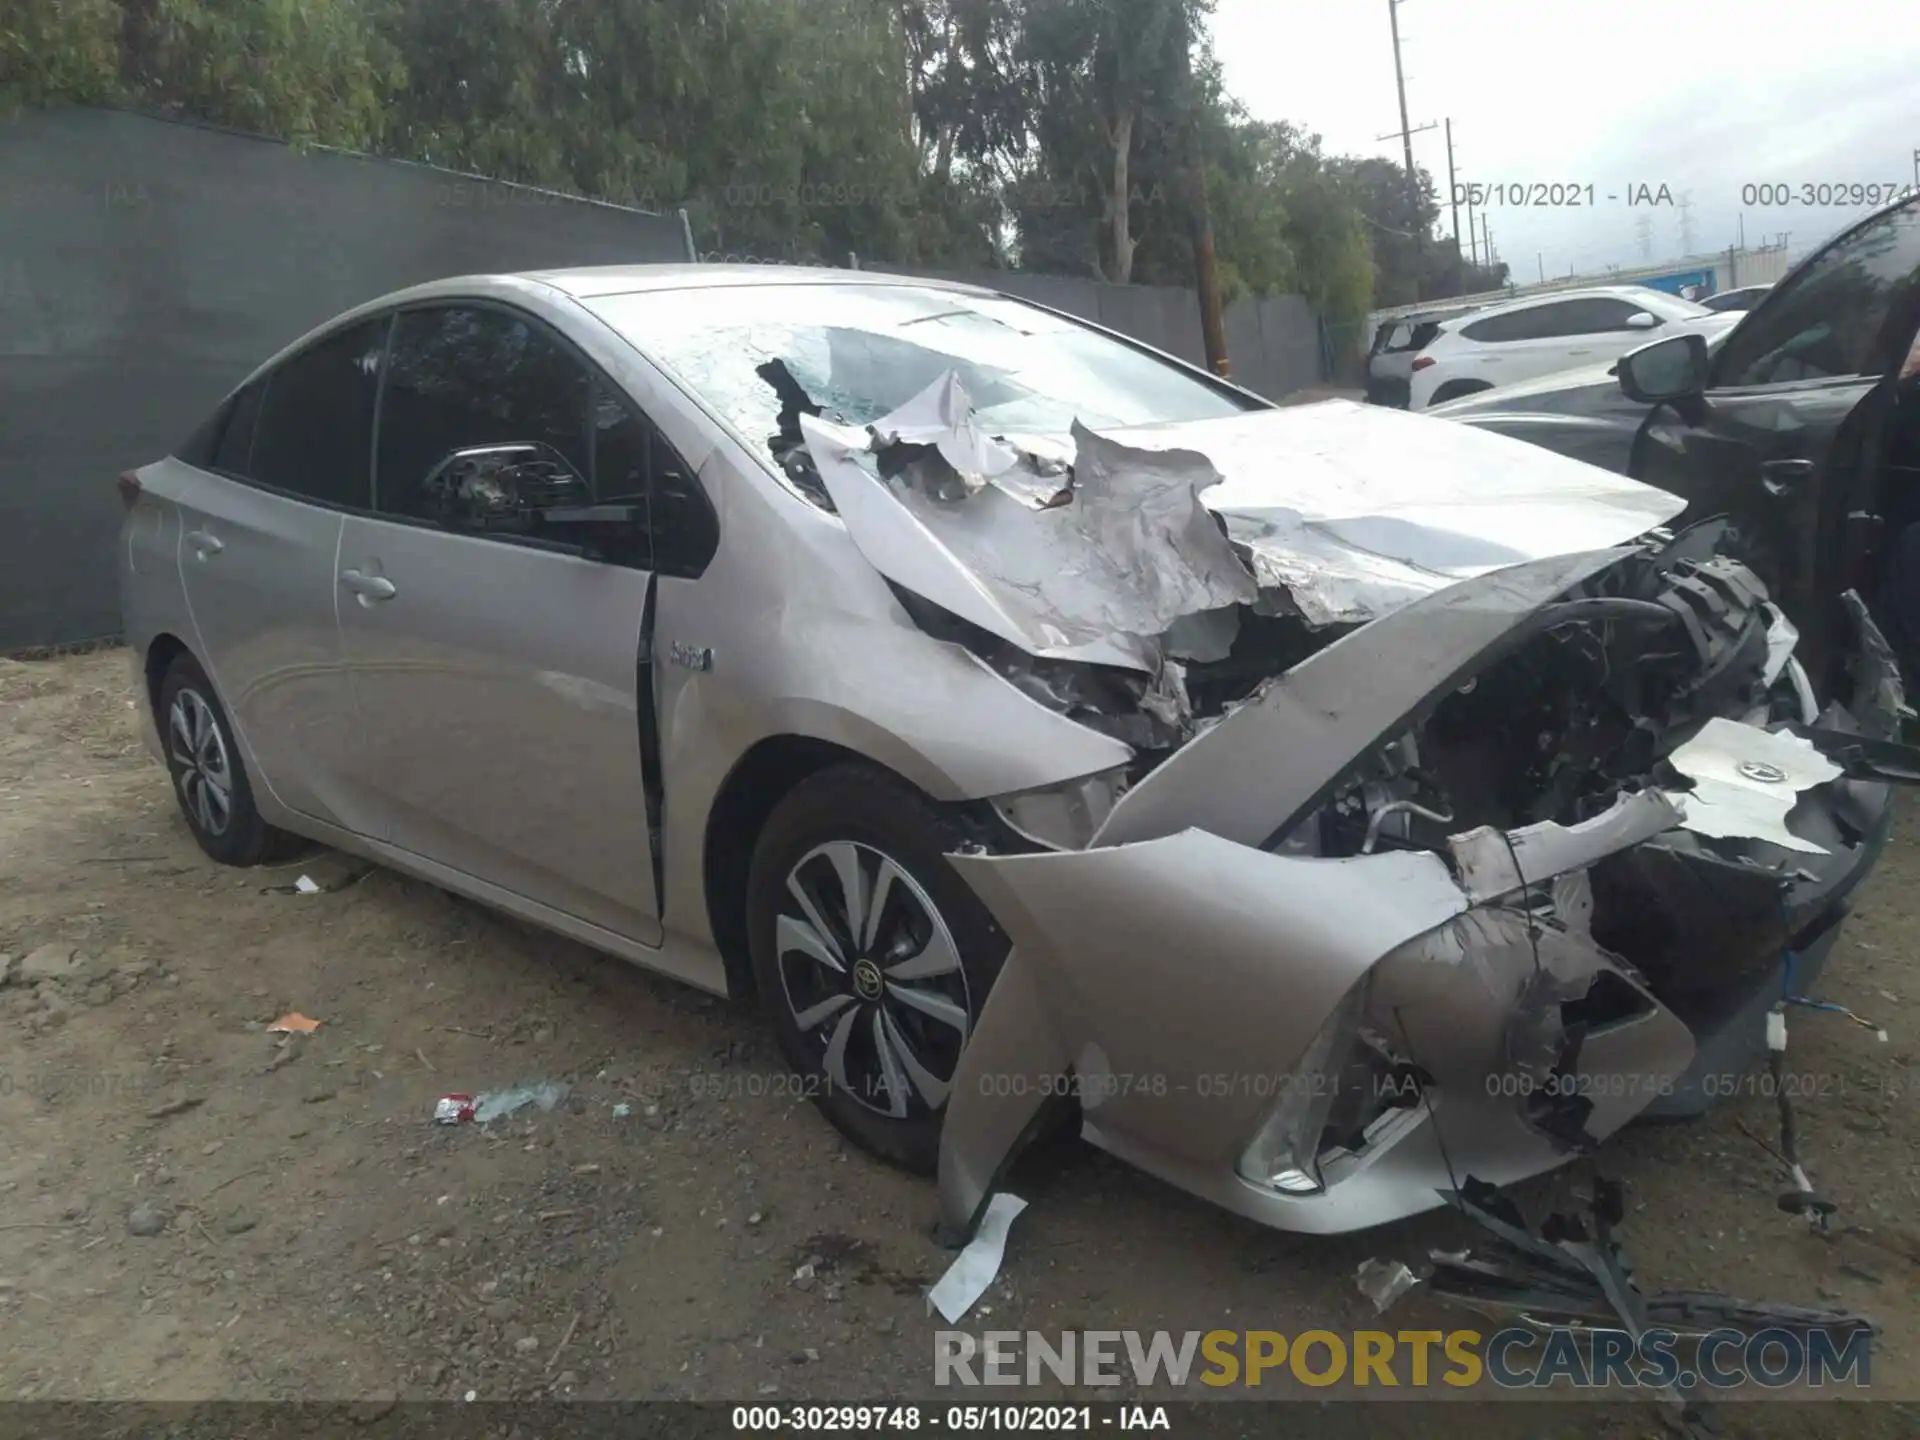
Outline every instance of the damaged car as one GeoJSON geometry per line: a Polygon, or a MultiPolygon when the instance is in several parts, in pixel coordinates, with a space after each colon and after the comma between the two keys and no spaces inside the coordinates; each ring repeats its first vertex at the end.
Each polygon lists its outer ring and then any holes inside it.
{"type": "Polygon", "coordinates": [[[349,311],[265,364],[171,456],[123,476],[122,596],[151,741],[201,848],[226,864],[258,863],[294,834],[326,841],[722,995],[757,996],[786,1056],[832,1121],[867,1150],[937,1176],[949,1230],[967,1233],[1022,1147],[1070,1112],[1090,1141],[1195,1194],[1284,1229],[1350,1231],[1439,1205],[1457,1175],[1503,1185],[1587,1152],[1635,1117],[1703,1108],[1701,1075],[1753,1064],[1780,997],[1812,987],[1889,827],[1890,787],[1920,771],[1897,737],[1906,706],[1892,653],[1857,595],[1836,595],[1818,646],[1729,520],[1679,526],[1675,495],[1495,434],[1339,401],[1285,410],[1099,327],[977,288],[865,273],[650,265],[439,281],[349,311]]]}

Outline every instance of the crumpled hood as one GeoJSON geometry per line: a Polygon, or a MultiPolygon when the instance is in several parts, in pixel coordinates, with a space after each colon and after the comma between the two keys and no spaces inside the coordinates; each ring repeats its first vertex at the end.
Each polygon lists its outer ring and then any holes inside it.
{"type": "Polygon", "coordinates": [[[1387,408],[1333,400],[1222,419],[1102,432],[1108,437],[1142,449],[1183,448],[1205,453],[1225,479],[1199,497],[1205,506],[1226,519],[1230,536],[1250,551],[1259,585],[1284,587],[1309,622],[1319,625],[1365,621],[1458,581],[1517,563],[1620,545],[1679,515],[1685,502],[1666,492],[1499,435],[1387,408]]]}
{"type": "Polygon", "coordinates": [[[1365,622],[1465,579],[1533,560],[1609,548],[1638,538],[1685,508],[1675,496],[1500,435],[1340,400],[1201,421],[1054,436],[985,436],[952,375],[868,428],[803,417],[801,428],[824,485],[862,555],[887,578],[1030,653],[1157,670],[1161,639],[1177,621],[1247,603],[1268,613],[1295,613],[1315,628],[1365,622]],[[1222,544],[1205,511],[1222,518],[1233,546],[1222,544]]]}

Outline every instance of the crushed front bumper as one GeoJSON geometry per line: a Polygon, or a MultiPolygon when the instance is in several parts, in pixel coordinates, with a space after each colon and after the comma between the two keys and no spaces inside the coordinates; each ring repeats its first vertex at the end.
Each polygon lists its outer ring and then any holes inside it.
{"type": "MultiPolygon", "coordinates": [[[[943,1214],[950,1233],[969,1233],[1011,1159],[1063,1095],[1077,1100],[1087,1140],[1190,1192],[1276,1228],[1330,1234],[1386,1223],[1436,1206],[1464,1174],[1503,1186],[1562,1164],[1639,1116],[1692,1114],[1729,1089],[1712,1077],[1743,1074],[1763,1049],[1765,1012],[1786,993],[1806,990],[1824,965],[1853,890],[1874,865],[1891,821],[1888,784],[1838,779],[1800,793],[1789,836],[1821,848],[1817,854],[1746,841],[1735,856],[1676,826],[1686,797],[1644,789],[1583,824],[1458,834],[1448,855],[1404,849],[1332,859],[1277,853],[1267,846],[1367,744],[1520,631],[1545,602],[1617,558],[1608,553],[1515,567],[1454,588],[1368,625],[1300,664],[1129,792],[1083,851],[951,857],[1012,939],[1012,951],[963,1055],[945,1118],[940,1169],[943,1214]],[[1287,1118],[1312,1131],[1313,1148],[1297,1166],[1267,1164],[1264,1138],[1287,1118]],[[1315,1127],[1344,1106],[1353,1121],[1336,1144],[1315,1127]]],[[[1884,737],[1899,723],[1883,706],[1869,715],[1829,709],[1822,727],[1884,737]]],[[[1856,678],[1856,694],[1901,703],[1897,677],[1856,678]]],[[[1872,666],[1871,624],[1861,612],[1863,665],[1872,666]]]]}

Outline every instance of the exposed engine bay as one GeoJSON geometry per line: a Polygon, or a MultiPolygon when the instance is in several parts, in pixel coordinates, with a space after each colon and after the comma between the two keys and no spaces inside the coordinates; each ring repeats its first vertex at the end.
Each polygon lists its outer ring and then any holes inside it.
{"type": "MultiPolygon", "coordinates": [[[[1888,785],[1920,780],[1920,755],[1894,740],[1908,713],[1893,658],[1861,601],[1848,594],[1854,661],[1838,694],[1822,697],[1794,654],[1799,636],[1722,521],[1670,532],[1678,498],[1496,436],[1333,404],[1161,429],[1023,440],[982,434],[951,376],[867,428],[794,412],[811,493],[826,499],[914,624],[1047,707],[1130,747],[1129,762],[1067,784],[992,800],[998,827],[950,858],[1009,934],[1013,952],[960,1062],[942,1146],[943,1203],[957,1232],[977,1217],[1033,1105],[971,1084],[978,1074],[1195,1073],[1153,1099],[1127,1093],[1085,1109],[1085,1137],[1193,1192],[1285,1229],[1351,1230],[1439,1204],[1456,1162],[1501,1185],[1586,1153],[1634,1117],[1707,1109],[1701,1075],[1750,1067],[1813,982],[1890,824],[1888,785]],[[1208,1094],[1199,1066],[1261,1078],[1248,1093],[1208,1094]]],[[[1793,1205],[1812,1215],[1822,1205],[1795,1159],[1793,1205]]]]}

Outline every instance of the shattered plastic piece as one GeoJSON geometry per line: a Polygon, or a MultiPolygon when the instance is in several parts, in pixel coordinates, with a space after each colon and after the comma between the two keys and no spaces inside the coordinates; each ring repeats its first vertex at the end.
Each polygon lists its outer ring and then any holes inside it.
{"type": "Polygon", "coordinates": [[[1356,1284],[1361,1293],[1373,1303],[1376,1314],[1384,1314],[1400,1297],[1419,1283],[1418,1278],[1404,1262],[1387,1260],[1375,1257],[1361,1262],[1356,1273],[1356,1284]]]}
{"type": "Polygon", "coordinates": [[[322,1022],[305,1016],[297,1012],[290,1012],[266,1027],[269,1033],[292,1033],[309,1034],[318,1029],[322,1022]]]}
{"type": "Polygon", "coordinates": [[[455,1125],[471,1121],[474,1117],[474,1097],[463,1093],[452,1093],[440,1096],[435,1105],[434,1118],[437,1123],[455,1125]]]}
{"type": "Polygon", "coordinates": [[[995,1194],[989,1202],[976,1232],[947,1271],[928,1293],[930,1303],[949,1324],[957,1323],[973,1307],[1000,1270],[1010,1225],[1028,1204],[1024,1199],[1003,1191],[995,1194]]]}
{"type": "Polygon", "coordinates": [[[1767,634],[1767,659],[1761,682],[1769,689],[1785,670],[1799,639],[1799,632],[1777,605],[1770,602],[1764,607],[1770,618],[1767,634]]]}
{"type": "Polygon", "coordinates": [[[623,1101],[615,1103],[611,1110],[614,1118],[624,1119],[630,1116],[633,1110],[629,1103],[623,1101]]]}
{"type": "Polygon", "coordinates": [[[531,1104],[546,1112],[551,1112],[569,1090],[565,1083],[548,1081],[522,1085],[498,1092],[488,1092],[475,1098],[473,1119],[483,1124],[510,1114],[531,1104]]]}
{"type": "Polygon", "coordinates": [[[321,893],[321,887],[307,875],[303,874],[294,882],[294,888],[297,893],[304,894],[314,894],[321,893]]]}
{"type": "Polygon", "coordinates": [[[1769,732],[1716,716],[1691,740],[1670,755],[1669,764],[1696,783],[1687,800],[1682,827],[1710,837],[1762,840],[1801,853],[1826,854],[1826,848],[1792,834],[1785,823],[1801,791],[1839,778],[1844,771],[1823,756],[1809,740],[1786,733],[1769,732]]]}

